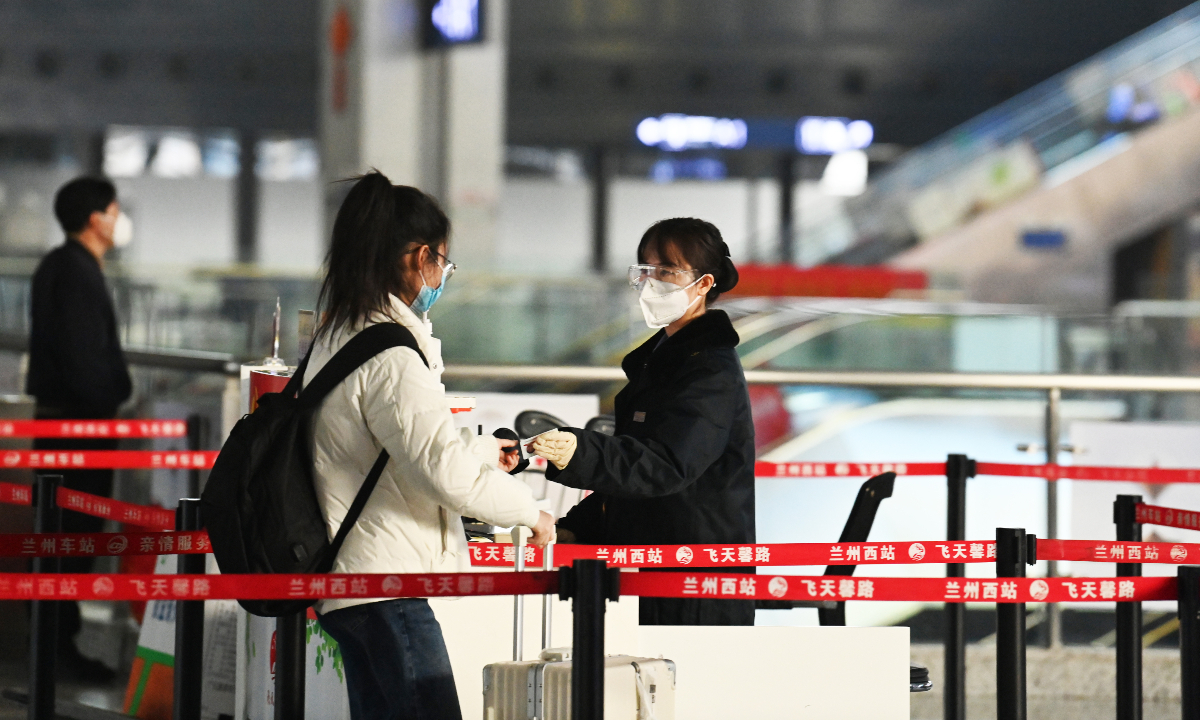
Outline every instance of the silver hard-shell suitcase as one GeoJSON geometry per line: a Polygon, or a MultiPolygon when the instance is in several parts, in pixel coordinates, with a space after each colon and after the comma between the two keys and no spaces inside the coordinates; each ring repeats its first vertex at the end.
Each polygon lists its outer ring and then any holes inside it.
{"type": "MultiPolygon", "coordinates": [[[[571,663],[568,650],[547,650],[539,660],[494,663],[485,667],[483,672],[484,720],[569,720],[571,700],[571,663]]],[[[605,720],[675,720],[675,665],[671,660],[609,655],[606,659],[605,690],[605,720]]]]}

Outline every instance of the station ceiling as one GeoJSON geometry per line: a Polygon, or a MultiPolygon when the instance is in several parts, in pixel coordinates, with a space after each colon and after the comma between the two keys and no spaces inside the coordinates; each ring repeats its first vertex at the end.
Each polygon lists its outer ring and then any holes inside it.
{"type": "Polygon", "coordinates": [[[671,112],[728,117],[792,117],[821,115],[868,119],[875,125],[878,141],[917,145],[1190,4],[1184,1],[1028,0],[513,0],[511,4],[508,133],[511,144],[632,143],[635,123],[643,117],[671,112]]]}
{"type": "MultiPolygon", "coordinates": [[[[1187,5],[1181,0],[1096,1],[1092,0],[515,0],[510,0],[508,142],[535,145],[631,145],[637,120],[668,112],[738,117],[845,116],[873,121],[879,141],[916,145],[1187,5]]],[[[0,133],[98,129],[110,124],[171,125],[244,128],[311,135],[317,127],[318,0],[0,0],[0,133]]]]}

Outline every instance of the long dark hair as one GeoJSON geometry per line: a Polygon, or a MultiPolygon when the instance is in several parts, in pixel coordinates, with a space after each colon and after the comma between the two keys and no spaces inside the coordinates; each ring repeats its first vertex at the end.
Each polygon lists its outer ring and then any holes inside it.
{"type": "Polygon", "coordinates": [[[425,245],[434,253],[443,248],[450,231],[450,222],[435,200],[416,188],[394,185],[380,172],[372,171],[356,179],[340,207],[333,226],[331,245],[326,260],[327,273],[321,289],[318,304],[323,313],[316,335],[333,334],[344,326],[356,326],[375,313],[388,314],[390,295],[411,294],[415,288],[407,288],[402,274],[402,256],[425,245]]]}
{"type": "Polygon", "coordinates": [[[673,218],[659,221],[646,230],[638,245],[637,256],[639,264],[644,262],[647,252],[653,250],[661,259],[682,260],[700,273],[697,279],[704,274],[712,274],[715,283],[706,296],[706,305],[715,302],[721,294],[733,289],[738,283],[739,275],[730,257],[729,249],[716,226],[709,222],[694,218],[673,218]]]}

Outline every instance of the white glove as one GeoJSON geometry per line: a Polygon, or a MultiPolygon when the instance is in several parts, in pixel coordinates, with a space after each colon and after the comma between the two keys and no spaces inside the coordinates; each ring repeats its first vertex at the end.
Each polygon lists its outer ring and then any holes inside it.
{"type": "Polygon", "coordinates": [[[565,469],[573,456],[577,446],[577,438],[573,433],[564,431],[554,430],[542,434],[536,437],[531,444],[531,449],[534,454],[547,460],[560,470],[565,469]]]}

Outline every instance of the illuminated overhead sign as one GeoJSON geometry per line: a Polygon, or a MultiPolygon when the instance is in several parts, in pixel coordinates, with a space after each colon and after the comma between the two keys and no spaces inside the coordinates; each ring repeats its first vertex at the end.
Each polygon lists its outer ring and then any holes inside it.
{"type": "Polygon", "coordinates": [[[763,149],[794,150],[805,154],[828,155],[864,149],[872,144],[875,130],[869,121],[843,118],[808,116],[795,120],[780,118],[757,118],[745,119],[687,115],[674,113],[642,119],[636,126],[636,137],[642,145],[669,151],[700,149],[763,149]]]}
{"type": "Polygon", "coordinates": [[[748,135],[746,122],[740,119],[719,118],[704,116],[691,116],[680,114],[666,114],[659,117],[647,117],[637,125],[636,133],[638,140],[644,145],[671,151],[702,148],[739,149],[746,145],[748,135]]]}
{"type": "Polygon", "coordinates": [[[864,120],[849,120],[845,118],[823,117],[810,117],[802,117],[795,125],[795,148],[801,152],[808,154],[834,154],[847,151],[864,149],[872,143],[874,135],[873,125],[864,120]]]}
{"type": "Polygon", "coordinates": [[[422,29],[423,43],[426,48],[433,48],[466,43],[474,43],[483,41],[484,0],[425,0],[422,4],[422,29]]]}

